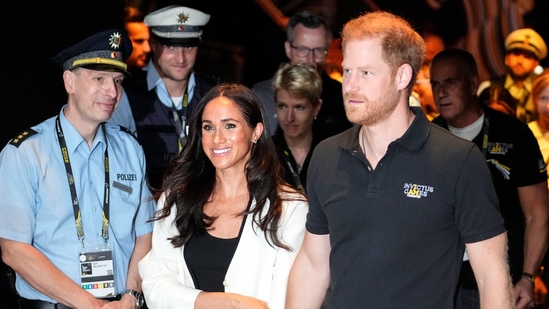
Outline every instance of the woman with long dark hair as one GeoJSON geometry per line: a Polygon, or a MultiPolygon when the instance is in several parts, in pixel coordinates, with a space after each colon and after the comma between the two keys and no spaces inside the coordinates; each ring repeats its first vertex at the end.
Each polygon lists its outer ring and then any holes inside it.
{"type": "Polygon", "coordinates": [[[144,294],[149,308],[284,308],[287,279],[289,272],[304,235],[307,205],[302,194],[284,184],[281,174],[282,168],[276,156],[275,146],[263,125],[263,117],[257,97],[246,87],[234,84],[221,84],[209,91],[197,107],[190,124],[188,140],[180,156],[173,161],[165,177],[159,199],[151,252],[140,262],[139,268],[143,283],[144,294]]]}

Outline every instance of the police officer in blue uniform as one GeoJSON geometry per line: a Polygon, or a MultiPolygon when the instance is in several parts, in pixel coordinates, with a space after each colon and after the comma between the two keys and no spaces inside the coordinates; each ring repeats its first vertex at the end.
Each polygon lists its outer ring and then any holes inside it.
{"type": "Polygon", "coordinates": [[[135,132],[146,153],[148,179],[150,186],[157,189],[161,186],[163,175],[170,161],[178,155],[185,143],[189,122],[192,117],[194,108],[206,92],[219,83],[218,79],[200,74],[193,70],[198,48],[202,35],[202,29],[209,20],[210,16],[200,11],[186,7],[173,5],[163,8],[148,14],[144,20],[150,29],[151,60],[146,68],[147,73],[128,80],[124,85],[125,91],[118,108],[113,115],[111,122],[124,126],[135,132]]]}
{"type": "Polygon", "coordinates": [[[127,71],[124,61],[132,51],[131,41],[123,31],[111,29],[96,34],[61,52],[51,60],[63,68],[63,81],[69,99],[59,114],[23,132],[11,140],[0,153],[0,243],[3,261],[17,273],[15,290],[19,295],[18,308],[138,308],[143,305],[137,263],[150,249],[152,224],[147,221],[152,217],[155,207],[145,181],[145,162],[143,150],[135,138],[124,128],[107,122],[118,104],[122,93],[122,82],[127,71]]]}

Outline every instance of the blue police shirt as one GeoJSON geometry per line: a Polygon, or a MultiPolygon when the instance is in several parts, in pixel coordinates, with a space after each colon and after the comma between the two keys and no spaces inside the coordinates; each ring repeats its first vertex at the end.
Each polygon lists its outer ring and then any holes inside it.
{"type": "MultiPolygon", "coordinates": [[[[77,235],[69,185],[55,127],[55,116],[32,128],[36,133],[20,143],[18,147],[8,144],[0,153],[0,238],[31,244],[42,253],[68,277],[80,285],[80,268],[78,254],[82,247],[77,235]]],[[[109,241],[114,248],[116,292],[120,293],[125,289],[129,260],[133,251],[136,237],[151,232],[154,224],[146,222],[152,217],[156,207],[145,181],[145,162],[142,148],[131,135],[120,130],[119,126],[107,123],[105,127],[108,144],[110,179],[110,212],[109,241]]],[[[101,236],[102,212],[105,176],[104,154],[106,145],[103,130],[100,125],[91,148],[64,116],[62,108],[59,116],[66,142],[80,206],[85,237],[84,244],[98,246],[104,243],[101,236]]],[[[39,292],[18,276],[16,290],[24,298],[57,302],[39,292]]]]}
{"type": "MultiPolygon", "coordinates": [[[[172,104],[171,98],[163,81],[151,60],[149,62],[145,70],[147,71],[147,85],[149,91],[154,88],[159,100],[166,106],[171,108],[172,104]]],[[[136,126],[131,109],[128,98],[124,90],[121,99],[109,122],[123,126],[127,128],[136,135],[136,126]]],[[[196,82],[194,73],[190,73],[187,89],[189,103],[192,99],[196,82]]],[[[177,109],[181,109],[181,105],[177,106],[178,102],[176,102],[177,109]]]]}

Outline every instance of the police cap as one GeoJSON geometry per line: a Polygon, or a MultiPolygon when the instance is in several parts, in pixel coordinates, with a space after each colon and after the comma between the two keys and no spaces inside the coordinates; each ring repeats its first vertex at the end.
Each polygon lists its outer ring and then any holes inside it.
{"type": "Polygon", "coordinates": [[[509,34],[505,40],[505,47],[508,52],[514,49],[520,49],[529,51],[535,54],[538,60],[543,60],[547,55],[547,48],[546,44],[541,36],[537,32],[532,29],[528,28],[524,28],[513,31],[509,34]]]}
{"type": "Polygon", "coordinates": [[[124,60],[128,58],[132,51],[132,44],[130,39],[125,32],[117,29],[109,29],[95,34],[74,45],[63,50],[50,60],[60,66],[65,70],[72,70],[79,67],[83,67],[88,69],[106,71],[119,71],[128,75],[127,66],[124,60]]]}
{"type": "Polygon", "coordinates": [[[190,47],[196,46],[201,42],[202,28],[209,22],[210,15],[194,9],[182,6],[172,5],[153,12],[145,16],[144,21],[147,26],[149,26],[151,33],[157,41],[164,45],[190,47]]]}

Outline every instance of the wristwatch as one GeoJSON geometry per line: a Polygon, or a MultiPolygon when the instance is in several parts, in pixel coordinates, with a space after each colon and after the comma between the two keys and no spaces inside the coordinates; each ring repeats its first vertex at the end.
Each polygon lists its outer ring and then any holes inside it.
{"type": "Polygon", "coordinates": [[[135,297],[136,301],[136,308],[139,309],[143,307],[145,300],[144,302],[144,298],[143,294],[136,291],[132,289],[126,289],[120,294],[122,298],[123,295],[129,294],[135,297]]]}

